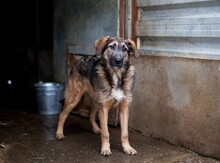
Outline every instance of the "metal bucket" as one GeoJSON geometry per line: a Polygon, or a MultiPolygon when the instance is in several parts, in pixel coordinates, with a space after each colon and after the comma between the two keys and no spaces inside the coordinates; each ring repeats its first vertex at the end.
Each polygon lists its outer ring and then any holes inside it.
{"type": "Polygon", "coordinates": [[[64,83],[51,82],[47,82],[43,83],[44,82],[39,82],[35,84],[36,95],[38,107],[38,112],[39,114],[48,115],[59,114],[62,108],[62,101],[64,98],[64,83]]]}

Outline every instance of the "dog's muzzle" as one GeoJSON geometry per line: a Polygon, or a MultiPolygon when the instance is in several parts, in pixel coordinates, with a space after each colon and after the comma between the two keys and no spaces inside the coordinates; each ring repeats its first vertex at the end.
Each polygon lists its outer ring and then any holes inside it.
{"type": "Polygon", "coordinates": [[[111,65],[119,68],[122,68],[123,64],[123,58],[112,58],[111,61],[111,65]]]}

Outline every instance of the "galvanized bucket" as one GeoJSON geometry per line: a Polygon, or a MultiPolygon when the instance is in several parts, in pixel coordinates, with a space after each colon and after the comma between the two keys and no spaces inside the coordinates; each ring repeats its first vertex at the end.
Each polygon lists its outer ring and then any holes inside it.
{"type": "Polygon", "coordinates": [[[50,82],[39,82],[35,84],[36,96],[38,107],[38,112],[39,114],[48,115],[59,114],[62,108],[62,101],[64,98],[64,83],[50,82]]]}

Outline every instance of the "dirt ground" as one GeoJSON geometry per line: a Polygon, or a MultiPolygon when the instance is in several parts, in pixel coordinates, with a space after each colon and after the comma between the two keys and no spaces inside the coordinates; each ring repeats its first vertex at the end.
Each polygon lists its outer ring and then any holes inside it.
{"type": "Polygon", "coordinates": [[[111,147],[113,155],[109,157],[104,157],[100,155],[100,150],[101,144],[100,135],[92,132],[92,129],[88,119],[86,118],[75,115],[70,115],[66,121],[64,131],[65,139],[61,141],[55,140],[55,133],[57,125],[58,116],[56,115],[50,116],[40,115],[32,111],[17,109],[0,109],[0,163],[46,163],[50,162],[55,163],[109,163],[220,163],[220,161],[212,158],[201,156],[189,150],[164,143],[144,136],[139,132],[130,129],[129,134],[131,144],[138,152],[138,154],[134,156],[130,156],[123,153],[120,141],[120,127],[109,126],[111,147]]]}

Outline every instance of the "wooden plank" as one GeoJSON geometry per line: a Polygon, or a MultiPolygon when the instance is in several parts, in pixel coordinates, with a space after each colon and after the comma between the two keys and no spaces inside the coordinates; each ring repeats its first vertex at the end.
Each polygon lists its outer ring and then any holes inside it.
{"type": "Polygon", "coordinates": [[[120,27],[119,32],[119,37],[124,38],[125,30],[125,0],[120,0],[119,9],[119,19],[120,23],[119,21],[120,26],[119,29],[120,27]]]}
{"type": "Polygon", "coordinates": [[[136,0],[132,0],[132,40],[136,42],[137,37],[135,36],[137,36],[136,32],[136,28],[135,28],[137,20],[138,20],[138,16],[137,1],[136,0]]]}

